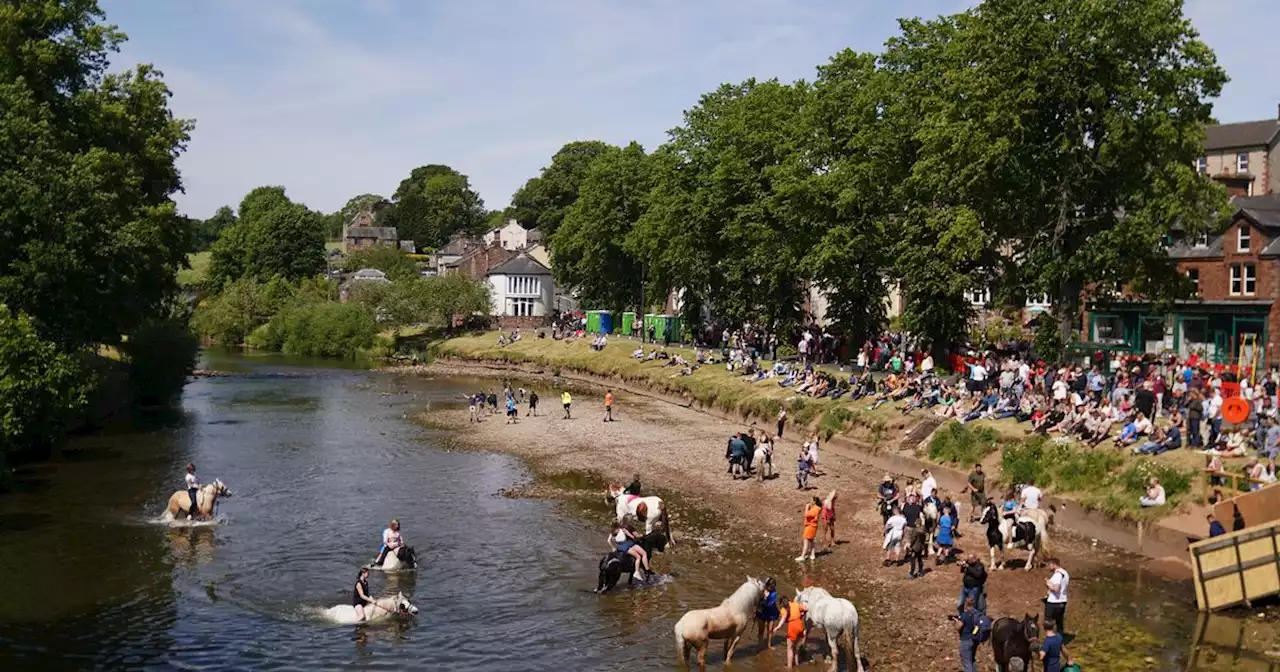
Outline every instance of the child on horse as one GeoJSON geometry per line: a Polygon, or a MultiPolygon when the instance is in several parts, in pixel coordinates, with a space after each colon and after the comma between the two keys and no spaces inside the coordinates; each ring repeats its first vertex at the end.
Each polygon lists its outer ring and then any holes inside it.
{"type": "Polygon", "coordinates": [[[637,569],[642,568],[644,573],[642,580],[646,580],[651,572],[647,550],[637,542],[639,538],[631,529],[615,522],[611,524],[610,544],[616,551],[628,554],[637,560],[637,569]]]}

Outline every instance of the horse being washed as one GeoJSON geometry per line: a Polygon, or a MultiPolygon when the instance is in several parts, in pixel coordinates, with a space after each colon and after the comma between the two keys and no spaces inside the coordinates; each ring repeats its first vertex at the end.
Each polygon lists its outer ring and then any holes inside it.
{"type": "Polygon", "coordinates": [[[746,628],[754,621],[755,612],[765,592],[765,581],[748,576],[746,581],[735,592],[716,607],[689,611],[674,625],[676,651],[682,666],[687,663],[689,648],[696,649],[699,672],[706,671],[706,651],[711,639],[725,639],[725,664],[731,661],[733,651],[746,628]]]}
{"type": "Polygon", "coordinates": [[[624,494],[623,488],[616,484],[608,484],[606,492],[606,501],[614,504],[617,522],[622,523],[627,516],[631,516],[644,523],[646,536],[653,532],[655,527],[655,522],[660,522],[668,544],[674,546],[675,542],[671,532],[667,509],[662,499],[655,496],[642,497],[637,495],[624,494]]]}
{"type": "Polygon", "coordinates": [[[349,605],[338,605],[324,610],[322,614],[325,619],[340,624],[354,624],[364,622],[374,622],[388,620],[394,617],[404,617],[416,615],[419,610],[401,592],[396,595],[373,599],[372,603],[365,606],[366,617],[364,621],[360,620],[353,606],[349,605]]]}
{"type": "Polygon", "coordinates": [[[196,496],[197,500],[195,510],[193,514],[189,495],[186,490],[175,491],[168,500],[167,508],[161,519],[167,522],[174,521],[178,513],[187,513],[189,520],[195,520],[196,516],[208,518],[213,516],[216,509],[216,504],[218,497],[230,497],[232,493],[219,479],[198,489],[196,496]]]}
{"type": "MultiPolygon", "coordinates": [[[[632,556],[625,552],[615,551],[603,557],[600,562],[598,580],[597,593],[605,593],[613,588],[625,573],[628,577],[628,585],[631,585],[636,568],[636,559],[632,556]]],[[[654,553],[664,551],[667,543],[666,533],[662,531],[655,531],[640,538],[637,543],[652,558],[654,553]]]]}
{"type": "Polygon", "coordinates": [[[837,672],[840,650],[839,641],[844,641],[849,668],[864,672],[860,650],[859,635],[859,618],[857,610],[849,600],[841,598],[833,598],[824,588],[810,587],[796,592],[796,601],[807,607],[808,619],[810,623],[823,628],[828,642],[831,658],[829,671],[837,672]]]}
{"type": "MultiPolygon", "coordinates": [[[[1056,507],[1050,506],[1048,511],[1040,509],[1027,509],[1016,517],[1016,521],[1005,517],[1000,520],[999,527],[1006,549],[1025,548],[1030,550],[1025,566],[1025,571],[1030,571],[1034,566],[1036,555],[1047,552],[1049,544],[1048,528],[1052,523],[1056,507]]],[[[1000,566],[1004,566],[1004,549],[1002,549],[1000,566]]]]}

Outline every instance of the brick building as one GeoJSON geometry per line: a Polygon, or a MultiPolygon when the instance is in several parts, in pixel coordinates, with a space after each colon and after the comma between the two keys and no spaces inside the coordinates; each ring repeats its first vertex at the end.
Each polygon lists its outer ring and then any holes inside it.
{"type": "Polygon", "coordinates": [[[1231,202],[1235,209],[1230,224],[1222,234],[1174,240],[1168,249],[1179,270],[1195,283],[1198,298],[1176,302],[1170,311],[1160,311],[1147,302],[1125,301],[1091,303],[1086,319],[1085,341],[1116,346],[1134,353],[1154,353],[1172,351],[1184,357],[1194,353],[1215,362],[1226,363],[1252,359],[1253,353],[1248,349],[1246,335],[1266,350],[1257,357],[1263,363],[1280,362],[1277,338],[1280,330],[1280,245],[1280,194],[1266,196],[1238,197],[1231,202]]]}

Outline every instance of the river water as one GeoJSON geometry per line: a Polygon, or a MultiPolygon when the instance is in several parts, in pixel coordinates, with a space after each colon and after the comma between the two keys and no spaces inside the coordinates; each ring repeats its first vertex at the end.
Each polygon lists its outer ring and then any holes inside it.
{"type": "MultiPolygon", "coordinates": [[[[0,499],[0,670],[161,669],[312,670],[316,669],[583,670],[673,668],[671,625],[686,609],[714,605],[762,563],[732,550],[709,562],[661,557],[658,567],[676,567],[675,576],[661,585],[604,597],[591,594],[608,511],[601,505],[598,521],[554,502],[507,498],[498,492],[531,478],[517,460],[500,454],[448,450],[449,435],[420,427],[408,419],[426,406],[457,403],[476,381],[401,377],[272,357],[211,354],[205,365],[234,375],[192,381],[176,411],[137,418],[72,442],[61,460],[21,470],[18,491],[0,499]],[[403,591],[422,611],[414,620],[364,628],[323,623],[317,610],[348,601],[357,568],[375,553],[381,530],[395,516],[425,565],[417,573],[372,576],[376,595],[403,591]],[[235,495],[220,502],[219,525],[176,528],[154,522],[190,460],[204,481],[221,478],[235,495]]],[[[782,655],[756,655],[754,644],[743,644],[739,670],[781,670],[782,655]]],[[[1180,660],[1187,643],[1170,641],[1167,661],[1180,660]]]]}

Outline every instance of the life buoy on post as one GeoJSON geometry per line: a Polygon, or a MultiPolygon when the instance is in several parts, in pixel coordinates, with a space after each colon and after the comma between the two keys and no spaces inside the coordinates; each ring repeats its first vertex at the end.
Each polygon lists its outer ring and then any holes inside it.
{"type": "Polygon", "coordinates": [[[1250,406],[1244,399],[1238,396],[1233,396],[1225,401],[1222,408],[1222,413],[1223,419],[1232,424],[1241,424],[1248,420],[1250,413],[1250,406]]]}

